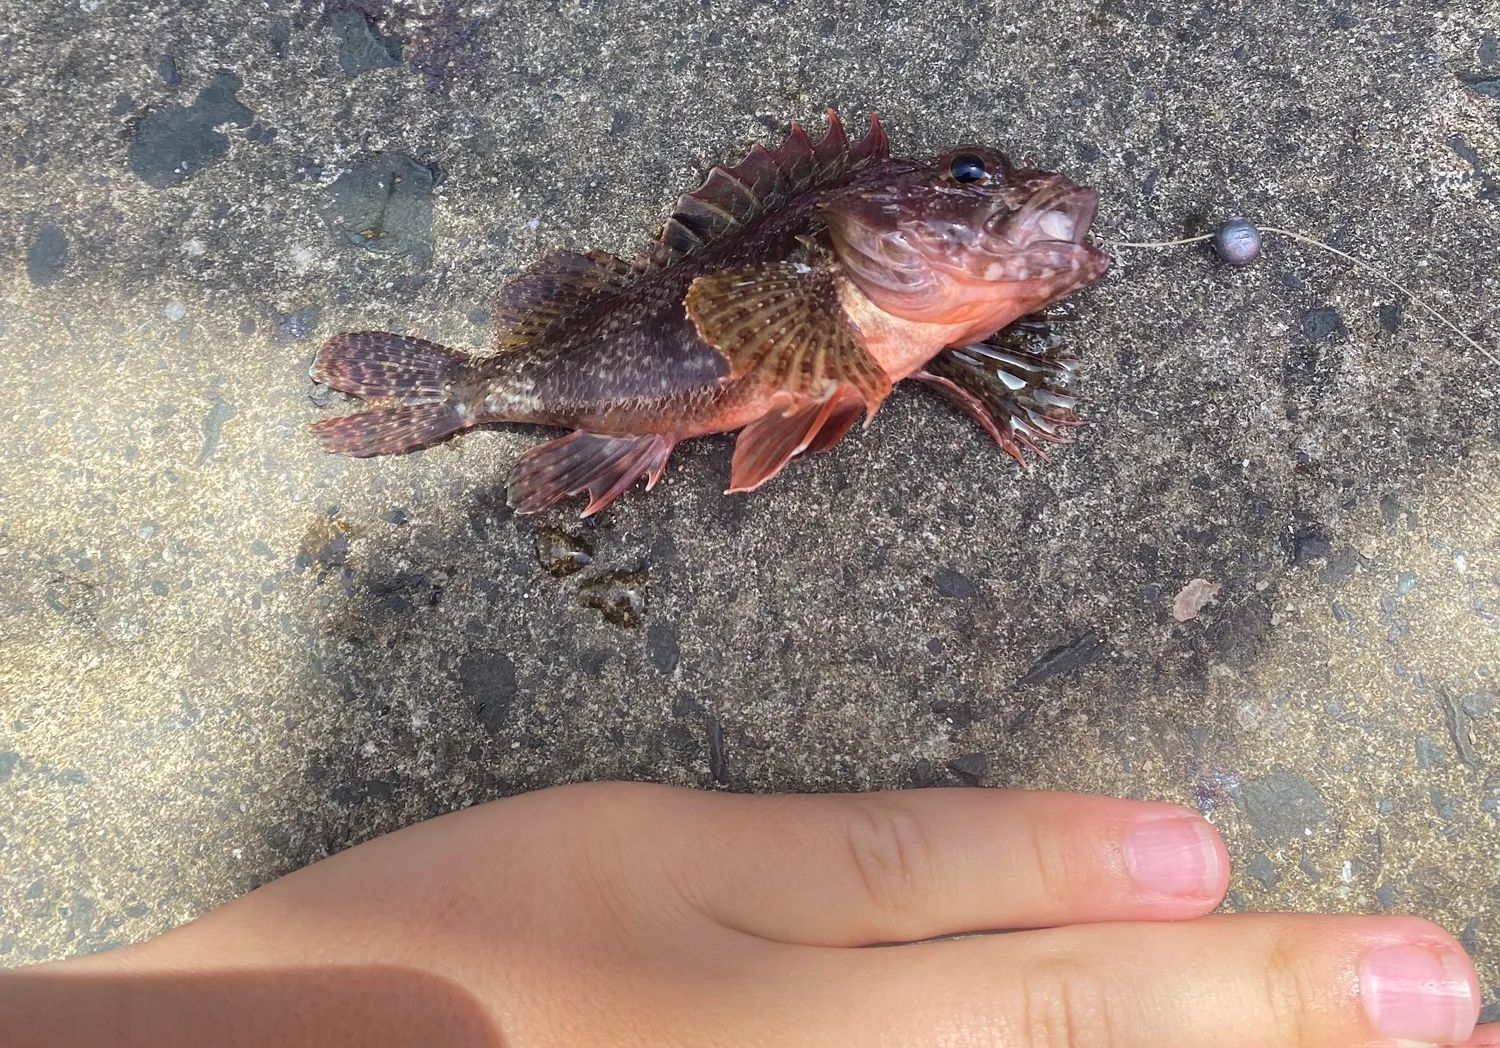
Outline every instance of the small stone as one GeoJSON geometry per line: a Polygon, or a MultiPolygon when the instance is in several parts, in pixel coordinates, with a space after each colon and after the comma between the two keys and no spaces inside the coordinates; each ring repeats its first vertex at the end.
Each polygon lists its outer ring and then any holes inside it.
{"type": "Polygon", "coordinates": [[[179,321],[185,318],[188,311],[186,305],[180,302],[172,302],[166,308],[165,312],[168,319],[174,322],[179,321]]]}
{"type": "Polygon", "coordinates": [[[933,583],[935,587],[942,596],[952,599],[968,599],[977,595],[978,590],[974,582],[962,573],[950,568],[946,568],[940,571],[934,576],[933,583]]]}
{"type": "Polygon", "coordinates": [[[1178,622],[1186,622],[1196,618],[1204,606],[1215,599],[1222,588],[1220,584],[1210,582],[1201,578],[1193,578],[1174,598],[1172,612],[1174,619],[1178,622]]]}
{"type": "Polygon", "coordinates": [[[1326,803],[1305,776],[1291,772],[1274,772],[1264,778],[1247,782],[1242,786],[1242,804],[1252,827],[1263,840],[1285,843],[1311,833],[1311,828],[1324,821],[1328,815],[1326,803]]]}
{"type": "Polygon", "coordinates": [[[1259,852],[1253,855],[1245,867],[1245,874],[1259,883],[1262,888],[1269,890],[1275,888],[1281,878],[1274,863],[1265,852],[1259,852]]]}
{"type": "Polygon", "coordinates": [[[709,765],[711,774],[715,782],[721,785],[726,785],[730,782],[727,766],[727,747],[722,727],[717,718],[708,717],[706,723],[709,745],[709,765]]]}
{"type": "Polygon", "coordinates": [[[1236,216],[1227,221],[1214,235],[1211,242],[1216,253],[1229,265],[1244,266],[1253,263],[1260,255],[1262,243],[1261,235],[1258,229],[1245,219],[1236,216]]]}
{"type": "Polygon", "coordinates": [[[394,37],[387,37],[359,10],[343,10],[335,12],[330,23],[339,43],[338,61],[345,78],[352,78],[367,70],[396,67],[400,65],[402,54],[402,42],[394,37]]]}
{"type": "Polygon", "coordinates": [[[321,304],[313,303],[288,313],[274,313],[272,334],[273,340],[283,344],[298,341],[303,341],[310,338],[319,321],[321,313],[321,304]]]}
{"type": "Polygon", "coordinates": [[[988,768],[988,757],[984,752],[980,751],[962,755],[953,759],[948,762],[949,768],[967,782],[975,785],[986,776],[988,768]]]}
{"type": "Polygon", "coordinates": [[[668,623],[655,623],[648,627],[646,638],[647,653],[654,666],[663,674],[672,674],[680,660],[680,649],[678,633],[675,627],[668,623]]]}

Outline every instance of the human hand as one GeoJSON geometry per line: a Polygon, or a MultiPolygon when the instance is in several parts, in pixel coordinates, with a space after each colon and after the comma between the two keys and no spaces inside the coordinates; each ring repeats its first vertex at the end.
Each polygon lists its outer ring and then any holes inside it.
{"type": "Polygon", "coordinates": [[[1228,883],[1228,856],[1213,829],[1189,808],[1078,795],[953,789],[837,796],[737,796],[631,784],[562,787],[475,807],[391,834],[294,873],[150,943],[0,976],[0,1045],[445,1045],[459,1048],[629,1046],[1015,1046],[1019,1048],[1444,1044],[1500,1045],[1500,1023],[1474,1030],[1480,992],[1463,949],[1445,931],[1419,918],[1266,914],[1208,917],[1228,883]],[[858,947],[1006,927],[1031,930],[870,949],[858,947]]]}

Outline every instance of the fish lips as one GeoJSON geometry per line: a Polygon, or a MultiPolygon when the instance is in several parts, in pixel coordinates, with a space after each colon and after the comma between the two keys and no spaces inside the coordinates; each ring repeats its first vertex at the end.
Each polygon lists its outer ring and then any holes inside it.
{"type": "Polygon", "coordinates": [[[1038,192],[1015,212],[994,214],[986,228],[1005,245],[996,254],[1012,254],[1017,278],[1028,279],[1048,274],[1070,289],[1093,283],[1102,278],[1110,266],[1111,258],[1088,240],[1088,234],[1098,211],[1100,199],[1098,191],[1088,187],[1080,187],[1061,179],[1056,183],[1038,192]]]}

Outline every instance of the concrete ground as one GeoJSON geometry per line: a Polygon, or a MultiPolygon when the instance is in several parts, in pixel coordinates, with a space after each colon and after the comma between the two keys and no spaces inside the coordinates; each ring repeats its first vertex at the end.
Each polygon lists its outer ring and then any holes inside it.
{"type": "Polygon", "coordinates": [[[1096,791],[1197,803],[1226,835],[1237,867],[1229,908],[1416,913],[1443,923],[1473,951],[1491,1002],[1500,985],[1500,371],[1362,271],[1281,238],[1248,270],[1219,268],[1202,250],[1129,251],[1106,283],[1079,296],[1068,334],[1084,359],[1091,425],[1048,466],[1023,475],[966,420],[924,392],[899,390],[870,428],[750,496],[726,496],[728,439],[682,446],[661,486],[580,525],[574,508],[523,521],[504,507],[503,473],[542,432],[503,426],[398,460],[353,461],[322,456],[303,427],[347,406],[305,377],[317,343],[337,331],[375,325],[482,348],[496,285],[552,246],[636,250],[702,170],[835,105],[853,122],[878,107],[900,153],[976,139],[1001,144],[1101,188],[1104,234],[1151,240],[1197,233],[1236,211],[1377,260],[1493,351],[1500,340],[1500,62],[1491,0],[1367,4],[1269,0],[1045,0],[1029,5],[810,2],[560,3],[7,2],[1,35],[0,328],[0,965],[60,957],[144,938],[332,851],[437,813],[522,790],[586,778],[630,777],[733,790],[835,790],[962,782],[1096,791]],[[1176,621],[1173,599],[1195,577],[1223,587],[1195,620],[1176,621]]]}

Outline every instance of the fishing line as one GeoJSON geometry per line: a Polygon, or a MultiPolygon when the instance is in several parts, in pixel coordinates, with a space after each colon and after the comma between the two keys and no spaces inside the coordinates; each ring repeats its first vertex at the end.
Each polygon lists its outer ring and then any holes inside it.
{"type": "Polygon", "coordinates": [[[1229,264],[1243,266],[1253,262],[1260,253],[1260,233],[1277,234],[1325,251],[1352,264],[1357,271],[1361,268],[1398,291],[1418,307],[1491,362],[1500,367],[1500,357],[1463,332],[1458,326],[1412,291],[1371,263],[1302,233],[1274,226],[1255,227],[1246,220],[1237,217],[1231,219],[1217,232],[1168,241],[1140,242],[1105,240],[1106,247],[1157,249],[1190,245],[1213,240],[1216,252],[1229,264]]]}

